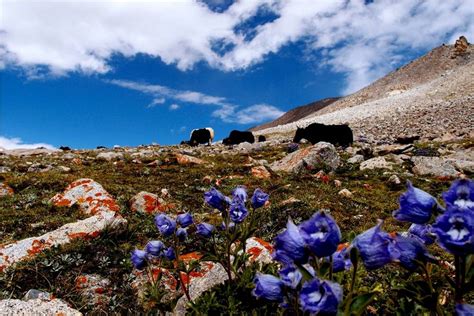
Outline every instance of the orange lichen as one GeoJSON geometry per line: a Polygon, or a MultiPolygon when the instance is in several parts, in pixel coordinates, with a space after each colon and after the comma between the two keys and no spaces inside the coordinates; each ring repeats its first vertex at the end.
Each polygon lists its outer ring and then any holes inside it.
{"type": "Polygon", "coordinates": [[[154,197],[150,195],[146,194],[144,194],[143,197],[145,203],[144,204],[145,210],[147,213],[151,213],[155,211],[159,204],[157,199],[154,197]]]}
{"type": "Polygon", "coordinates": [[[337,250],[338,251],[340,251],[348,247],[349,245],[349,243],[345,242],[347,243],[342,243],[338,245],[337,250]]]}
{"type": "Polygon", "coordinates": [[[45,242],[40,241],[42,240],[34,240],[30,249],[27,250],[28,254],[31,255],[36,255],[43,251],[47,246],[48,244],[45,242]]]}
{"type": "Polygon", "coordinates": [[[253,247],[249,249],[248,248],[247,253],[250,254],[252,259],[256,259],[262,252],[264,250],[258,247],[253,247]]]}
{"type": "Polygon", "coordinates": [[[187,263],[193,260],[197,260],[201,259],[203,255],[201,253],[197,252],[193,252],[185,254],[179,256],[179,259],[184,262],[187,263]]]}
{"type": "Polygon", "coordinates": [[[273,251],[273,247],[270,243],[265,241],[262,239],[255,237],[253,239],[258,242],[258,243],[264,247],[269,251],[273,251]]]}

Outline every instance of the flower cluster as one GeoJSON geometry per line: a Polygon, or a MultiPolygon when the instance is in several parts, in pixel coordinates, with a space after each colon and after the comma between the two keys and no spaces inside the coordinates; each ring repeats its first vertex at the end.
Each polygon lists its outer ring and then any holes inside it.
{"type": "Polygon", "coordinates": [[[317,269],[323,261],[333,262],[333,266],[338,267],[334,271],[342,271],[351,267],[347,255],[347,248],[343,247],[338,248],[341,240],[341,232],[334,219],[328,214],[324,212],[319,212],[297,226],[289,218],[286,229],[275,238],[275,250],[273,254],[274,259],[282,263],[282,267],[279,271],[280,278],[271,275],[259,274],[255,277],[255,288],[253,292],[254,296],[281,302],[283,306],[295,309],[299,308],[308,313],[335,314],[342,299],[342,289],[340,285],[329,280],[325,280],[317,275],[317,269]],[[300,306],[291,305],[296,300],[300,306]]]}
{"type": "MultiPolygon", "coordinates": [[[[257,274],[254,281],[255,285],[254,296],[280,302],[287,308],[298,308],[308,313],[336,314],[342,299],[342,287],[331,280],[332,273],[348,270],[352,268],[352,248],[368,270],[374,270],[394,262],[410,271],[416,271],[424,264],[438,262],[428,251],[426,246],[436,242],[445,250],[458,257],[456,271],[464,275],[457,275],[456,296],[457,302],[462,302],[462,289],[464,285],[465,255],[474,254],[474,182],[468,179],[461,179],[454,182],[446,193],[442,193],[445,208],[431,195],[408,182],[408,189],[400,198],[400,208],[392,213],[397,220],[413,223],[408,231],[400,233],[387,233],[382,230],[382,222],[355,237],[351,244],[341,244],[341,233],[334,219],[324,212],[315,213],[309,220],[296,225],[289,219],[286,230],[274,238],[275,249],[273,255],[274,259],[282,264],[278,277],[270,275],[257,274]],[[329,280],[324,280],[319,268],[323,262],[330,263],[329,280]],[[288,303],[298,301],[298,306],[289,307],[288,303]],[[437,216],[433,224],[429,224],[432,216],[437,216]]],[[[457,304],[458,313],[469,311],[474,307],[464,304],[457,304]]]]}

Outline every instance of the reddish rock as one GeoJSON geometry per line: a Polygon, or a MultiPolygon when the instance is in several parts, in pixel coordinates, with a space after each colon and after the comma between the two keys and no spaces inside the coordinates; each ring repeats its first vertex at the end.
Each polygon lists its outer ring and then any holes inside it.
{"type": "Polygon", "coordinates": [[[84,274],[86,275],[81,275],[76,278],[76,289],[84,299],[87,303],[89,305],[103,309],[109,305],[111,298],[112,290],[110,286],[111,285],[109,280],[100,276],[96,274],[90,274],[92,275],[84,274]]]}
{"type": "Polygon", "coordinates": [[[159,197],[155,194],[142,191],[133,197],[130,201],[132,211],[142,213],[149,214],[153,214],[159,212],[163,212],[169,210],[170,206],[163,199],[159,197]]]}
{"type": "Polygon", "coordinates": [[[98,183],[91,179],[80,179],[70,184],[66,189],[64,193],[55,195],[51,200],[52,203],[57,206],[67,206],[69,207],[77,203],[84,213],[93,215],[100,211],[111,211],[115,212],[120,209],[118,205],[111,195],[98,183]]]}
{"type": "Polygon", "coordinates": [[[0,197],[7,196],[12,196],[14,193],[13,189],[6,184],[0,182],[0,197]]]}
{"type": "Polygon", "coordinates": [[[204,164],[205,162],[204,160],[194,157],[187,155],[177,153],[176,156],[177,161],[179,165],[196,165],[204,164]]]}
{"type": "Polygon", "coordinates": [[[263,166],[256,166],[251,169],[252,176],[253,176],[260,179],[267,179],[271,177],[271,175],[269,171],[263,166]]]}

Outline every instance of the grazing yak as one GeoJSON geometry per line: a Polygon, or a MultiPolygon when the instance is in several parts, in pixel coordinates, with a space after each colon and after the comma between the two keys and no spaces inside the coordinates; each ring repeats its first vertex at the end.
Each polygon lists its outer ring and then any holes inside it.
{"type": "Polygon", "coordinates": [[[306,128],[300,128],[298,127],[293,140],[294,143],[299,143],[303,138],[314,144],[322,141],[341,146],[349,146],[353,141],[353,135],[352,131],[348,125],[326,125],[317,123],[309,124],[306,128]]]}
{"type": "Polygon", "coordinates": [[[199,144],[203,144],[207,143],[210,146],[214,138],[214,131],[212,128],[208,127],[207,128],[195,129],[191,131],[189,143],[188,144],[192,146],[198,146],[199,144]]]}
{"type": "Polygon", "coordinates": [[[223,144],[228,145],[234,145],[239,144],[245,142],[252,143],[256,142],[253,134],[249,131],[242,131],[234,130],[230,133],[229,137],[223,139],[223,144]]]}
{"type": "Polygon", "coordinates": [[[266,137],[264,135],[260,135],[258,138],[258,142],[265,142],[266,141],[266,137]]]}

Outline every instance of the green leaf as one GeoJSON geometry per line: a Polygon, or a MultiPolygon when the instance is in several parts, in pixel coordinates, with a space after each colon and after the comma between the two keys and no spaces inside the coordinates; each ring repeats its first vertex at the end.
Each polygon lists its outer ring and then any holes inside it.
{"type": "Polygon", "coordinates": [[[364,312],[366,308],[373,300],[375,298],[376,292],[369,292],[371,293],[367,293],[359,295],[352,300],[350,309],[351,315],[360,315],[364,312]]]}

